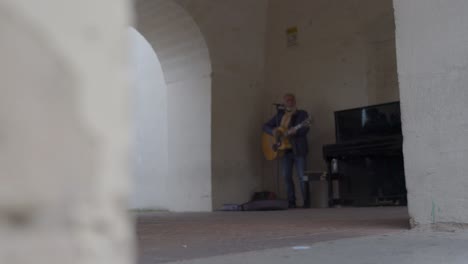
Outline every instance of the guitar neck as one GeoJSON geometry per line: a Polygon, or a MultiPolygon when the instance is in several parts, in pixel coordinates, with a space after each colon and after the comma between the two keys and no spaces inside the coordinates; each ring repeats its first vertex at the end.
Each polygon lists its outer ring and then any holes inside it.
{"type": "Polygon", "coordinates": [[[297,130],[305,126],[305,124],[302,124],[302,123],[298,125],[293,128],[297,130]]]}
{"type": "Polygon", "coordinates": [[[307,120],[303,122],[294,127],[295,130],[301,129],[301,128],[309,125],[309,120],[307,120]]]}
{"type": "Polygon", "coordinates": [[[301,124],[298,125],[293,128],[296,130],[297,130],[303,127],[303,125],[301,124]]]}

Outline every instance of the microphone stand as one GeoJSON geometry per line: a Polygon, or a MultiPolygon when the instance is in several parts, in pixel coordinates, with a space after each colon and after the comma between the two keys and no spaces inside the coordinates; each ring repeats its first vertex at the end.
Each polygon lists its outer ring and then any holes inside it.
{"type": "MultiPolygon", "coordinates": [[[[277,159],[277,168],[276,181],[276,185],[278,197],[282,196],[280,194],[279,177],[280,179],[280,161],[278,157],[277,159]]],[[[280,123],[279,117],[279,113],[282,108],[284,108],[284,106],[280,104],[274,104],[275,108],[276,108],[276,112],[275,116],[276,120],[275,119],[276,125],[276,127],[279,127],[280,123]]],[[[274,134],[273,136],[275,136],[274,134]]]]}

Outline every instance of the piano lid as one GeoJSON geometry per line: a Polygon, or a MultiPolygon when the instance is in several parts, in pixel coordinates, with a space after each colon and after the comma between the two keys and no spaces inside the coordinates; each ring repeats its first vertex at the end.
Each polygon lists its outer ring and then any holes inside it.
{"type": "Polygon", "coordinates": [[[384,104],[374,105],[345,110],[335,112],[335,118],[336,140],[337,143],[342,143],[351,141],[370,140],[382,137],[402,135],[401,128],[400,102],[392,102],[384,104]]]}

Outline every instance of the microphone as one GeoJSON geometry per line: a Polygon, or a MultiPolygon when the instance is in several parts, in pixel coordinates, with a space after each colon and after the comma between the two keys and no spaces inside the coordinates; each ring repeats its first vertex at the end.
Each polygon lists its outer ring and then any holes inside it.
{"type": "Polygon", "coordinates": [[[271,104],[277,107],[285,107],[285,105],[284,104],[276,103],[271,104]]]}
{"type": "Polygon", "coordinates": [[[285,110],[286,108],[284,104],[276,103],[271,104],[276,107],[277,111],[280,110],[285,110]]]}

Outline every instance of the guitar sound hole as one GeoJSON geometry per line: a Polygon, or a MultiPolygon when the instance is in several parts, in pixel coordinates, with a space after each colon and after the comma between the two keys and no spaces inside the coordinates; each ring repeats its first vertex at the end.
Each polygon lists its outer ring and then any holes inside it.
{"type": "Polygon", "coordinates": [[[275,152],[278,151],[279,147],[280,147],[281,143],[277,143],[273,145],[272,148],[275,152]]]}

